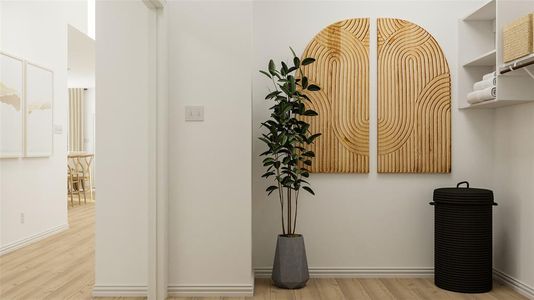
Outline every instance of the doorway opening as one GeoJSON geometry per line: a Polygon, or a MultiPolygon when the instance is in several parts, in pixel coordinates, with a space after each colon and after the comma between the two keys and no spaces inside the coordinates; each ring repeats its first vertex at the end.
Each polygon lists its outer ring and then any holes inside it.
{"type": "Polygon", "coordinates": [[[95,168],[96,160],[94,155],[95,149],[95,40],[69,25],[68,30],[68,92],[69,96],[68,107],[68,142],[67,173],[67,185],[69,208],[73,209],[78,205],[94,205],[96,192],[95,179],[95,168]]]}

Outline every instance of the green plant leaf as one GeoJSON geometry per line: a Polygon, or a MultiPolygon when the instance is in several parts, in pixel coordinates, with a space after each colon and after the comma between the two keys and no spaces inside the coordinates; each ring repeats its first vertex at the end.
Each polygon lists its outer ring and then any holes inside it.
{"type": "Polygon", "coordinates": [[[275,160],[271,157],[267,157],[269,158],[266,158],[261,162],[265,163],[269,162],[273,162],[275,160]]]}
{"type": "Polygon", "coordinates": [[[259,139],[268,145],[271,145],[271,141],[270,141],[267,139],[263,137],[259,137],[259,139]]]}
{"type": "Polygon", "coordinates": [[[288,76],[289,84],[289,90],[292,94],[293,93],[297,90],[296,89],[295,77],[291,75],[288,76]]]}
{"type": "Polygon", "coordinates": [[[269,61],[268,68],[269,72],[271,75],[275,75],[276,73],[276,66],[273,60],[272,59],[269,61]]]}
{"type": "Polygon", "coordinates": [[[304,66],[308,65],[316,61],[315,60],[314,58],[305,58],[302,62],[301,64],[304,66]]]}
{"type": "Polygon", "coordinates": [[[295,68],[298,68],[300,65],[300,59],[296,56],[294,56],[293,60],[295,68]]]}
{"type": "Polygon", "coordinates": [[[300,183],[304,183],[309,184],[309,182],[305,180],[299,179],[298,181],[299,185],[300,183]]]}
{"type": "Polygon", "coordinates": [[[285,145],[288,139],[287,135],[283,134],[282,135],[280,140],[280,144],[283,145],[285,145]]]}
{"type": "Polygon", "coordinates": [[[272,79],[272,76],[268,73],[266,71],[260,70],[259,72],[263,74],[269,78],[272,79]]]}
{"type": "Polygon", "coordinates": [[[261,153],[259,156],[265,156],[266,155],[271,154],[271,150],[267,150],[267,151],[261,153]]]}
{"type": "Polygon", "coordinates": [[[315,157],[315,153],[312,151],[307,151],[305,152],[301,155],[308,157],[315,157]]]}
{"type": "Polygon", "coordinates": [[[310,124],[304,124],[302,125],[301,126],[301,133],[304,134],[307,132],[310,126],[310,124]]]}
{"type": "Polygon", "coordinates": [[[321,136],[321,133],[316,133],[318,134],[314,134],[310,136],[307,140],[308,145],[309,144],[313,143],[314,140],[320,136],[321,136]]]}
{"type": "Polygon", "coordinates": [[[316,116],[319,114],[313,110],[307,110],[303,113],[302,114],[302,115],[307,116],[316,116]]]}
{"type": "Polygon", "coordinates": [[[305,186],[301,187],[308,192],[313,195],[315,195],[314,191],[309,187],[305,186]]]}
{"type": "Polygon", "coordinates": [[[286,76],[288,72],[288,68],[285,62],[282,61],[281,63],[282,67],[281,70],[281,74],[284,76],[286,76]]]}
{"type": "Polygon", "coordinates": [[[312,84],[313,85],[309,85],[307,88],[307,90],[312,91],[319,91],[320,89],[320,87],[316,85],[312,84]]]}
{"type": "Polygon", "coordinates": [[[275,175],[275,173],[271,171],[270,172],[266,172],[266,173],[262,175],[262,178],[268,178],[270,176],[275,175]]]}
{"type": "Polygon", "coordinates": [[[282,92],[279,91],[274,91],[270,93],[264,98],[267,100],[277,96],[282,92]]]}
{"type": "Polygon", "coordinates": [[[274,191],[278,189],[278,187],[276,186],[269,186],[266,190],[267,193],[268,191],[268,195],[269,195],[274,191]]]}
{"type": "Polygon", "coordinates": [[[311,101],[309,97],[307,95],[303,94],[300,96],[308,101],[311,101]]]}
{"type": "Polygon", "coordinates": [[[292,94],[289,90],[287,86],[288,85],[279,85],[280,89],[287,95],[288,95],[288,96],[292,94]]]}
{"type": "Polygon", "coordinates": [[[270,166],[275,164],[275,162],[274,161],[271,161],[263,163],[264,168],[265,167],[270,166]]]}
{"type": "Polygon", "coordinates": [[[301,84],[304,89],[306,89],[308,86],[308,79],[305,75],[302,79],[302,80],[301,84]]]}

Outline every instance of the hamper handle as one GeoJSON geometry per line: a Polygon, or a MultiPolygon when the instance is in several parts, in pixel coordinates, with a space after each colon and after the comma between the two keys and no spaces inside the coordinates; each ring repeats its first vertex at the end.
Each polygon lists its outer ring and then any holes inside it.
{"type": "Polygon", "coordinates": [[[429,206],[430,205],[434,206],[435,204],[435,202],[429,202],[429,206]]]}
{"type": "Polygon", "coordinates": [[[460,188],[460,185],[465,184],[466,184],[466,188],[469,188],[469,184],[468,181],[463,181],[461,182],[460,182],[457,184],[457,188],[460,188]]]}

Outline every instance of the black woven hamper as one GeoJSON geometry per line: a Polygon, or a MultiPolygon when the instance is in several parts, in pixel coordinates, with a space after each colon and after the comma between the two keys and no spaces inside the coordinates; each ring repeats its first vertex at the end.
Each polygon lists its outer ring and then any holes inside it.
{"type": "Polygon", "coordinates": [[[487,189],[469,188],[469,182],[459,182],[456,188],[439,188],[434,190],[433,200],[430,204],[435,206],[435,284],[440,288],[456,292],[471,293],[481,293],[491,291],[492,287],[492,206],[495,205],[492,191],[487,189]],[[463,184],[467,185],[465,189],[459,186],[463,184]]]}

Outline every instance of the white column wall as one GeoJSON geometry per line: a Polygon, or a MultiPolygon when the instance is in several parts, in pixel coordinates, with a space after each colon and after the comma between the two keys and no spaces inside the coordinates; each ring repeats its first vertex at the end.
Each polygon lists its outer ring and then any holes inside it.
{"type": "Polygon", "coordinates": [[[169,74],[169,184],[169,290],[171,294],[198,294],[211,290],[221,294],[248,294],[252,293],[251,254],[251,70],[252,54],[252,3],[248,1],[178,1],[168,3],[166,8],[169,20],[168,44],[169,74]],[[205,122],[184,122],[185,105],[203,105],[205,109],[205,122]]]}
{"type": "Polygon", "coordinates": [[[94,294],[98,296],[147,296],[149,270],[149,214],[151,201],[155,201],[153,184],[154,178],[154,117],[156,99],[154,69],[154,55],[155,13],[144,5],[142,1],[96,1],[96,143],[98,200],[96,207],[96,268],[94,294]]]}

